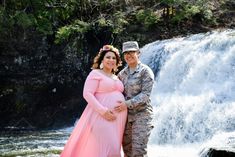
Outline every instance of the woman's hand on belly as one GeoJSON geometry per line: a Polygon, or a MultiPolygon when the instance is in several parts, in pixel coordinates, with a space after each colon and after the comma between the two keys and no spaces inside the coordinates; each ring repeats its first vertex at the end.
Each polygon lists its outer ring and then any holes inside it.
{"type": "Polygon", "coordinates": [[[119,112],[121,112],[127,110],[127,107],[124,101],[117,101],[117,103],[115,107],[114,106],[114,111],[119,112]]]}
{"type": "Polygon", "coordinates": [[[107,110],[102,116],[103,118],[109,121],[113,121],[117,118],[116,117],[112,111],[111,110],[107,110]]]}

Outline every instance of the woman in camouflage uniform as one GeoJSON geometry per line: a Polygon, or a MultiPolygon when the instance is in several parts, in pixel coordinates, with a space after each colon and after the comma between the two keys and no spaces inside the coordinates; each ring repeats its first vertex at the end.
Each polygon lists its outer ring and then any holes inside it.
{"type": "Polygon", "coordinates": [[[123,139],[123,147],[124,153],[126,157],[147,157],[147,145],[150,134],[153,127],[152,122],[153,115],[153,111],[152,107],[150,103],[150,95],[153,87],[154,81],[154,75],[151,69],[146,65],[140,62],[139,57],[140,53],[138,43],[135,41],[130,41],[123,43],[123,52],[124,58],[127,64],[127,65],[118,75],[119,79],[123,82],[124,86],[124,90],[125,102],[119,102],[118,106],[116,107],[116,111],[120,111],[124,110],[128,107],[128,118],[123,139]]]}

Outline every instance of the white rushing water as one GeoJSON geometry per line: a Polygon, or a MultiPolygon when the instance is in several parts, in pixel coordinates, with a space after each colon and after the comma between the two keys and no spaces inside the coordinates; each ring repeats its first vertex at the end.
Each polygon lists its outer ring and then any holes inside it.
{"type": "Polygon", "coordinates": [[[141,60],[150,66],[154,71],[156,76],[156,80],[153,92],[151,96],[155,115],[154,123],[155,127],[151,135],[149,151],[150,157],[195,157],[199,156],[202,149],[208,146],[218,146],[227,144],[219,139],[226,139],[228,134],[235,134],[235,30],[227,30],[225,31],[217,31],[204,34],[199,34],[182,38],[178,38],[162,41],[157,41],[144,46],[141,50],[141,60]]]}
{"type": "MultiPolygon", "coordinates": [[[[150,137],[150,142],[148,146],[148,151],[149,157],[196,157],[203,156],[203,153],[210,147],[220,147],[229,146],[230,143],[235,145],[235,30],[227,30],[223,31],[216,31],[205,34],[199,34],[181,38],[177,38],[161,41],[157,41],[144,46],[141,50],[141,60],[152,68],[156,76],[156,80],[151,97],[155,115],[154,124],[155,127],[150,137]]],[[[0,134],[0,156],[9,157],[17,156],[18,157],[58,157],[73,128],[65,128],[67,129],[30,132],[4,133],[0,134]]]]}

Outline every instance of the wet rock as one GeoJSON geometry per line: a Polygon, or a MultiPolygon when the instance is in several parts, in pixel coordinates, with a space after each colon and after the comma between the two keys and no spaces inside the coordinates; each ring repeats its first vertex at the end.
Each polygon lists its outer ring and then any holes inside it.
{"type": "Polygon", "coordinates": [[[235,157],[235,152],[232,152],[228,150],[219,150],[212,148],[210,148],[208,152],[207,157],[235,157]]]}

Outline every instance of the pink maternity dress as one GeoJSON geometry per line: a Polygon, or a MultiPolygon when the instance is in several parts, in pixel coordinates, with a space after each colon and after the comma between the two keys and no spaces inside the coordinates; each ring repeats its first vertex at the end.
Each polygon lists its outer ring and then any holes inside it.
{"type": "Polygon", "coordinates": [[[71,134],[62,152],[60,157],[121,157],[121,146],[123,134],[127,116],[127,110],[123,111],[119,113],[114,111],[115,116],[116,115],[117,119],[113,121],[108,121],[104,119],[101,115],[108,109],[113,109],[117,105],[117,101],[123,101],[124,97],[122,93],[124,88],[122,83],[120,80],[111,78],[103,74],[97,69],[91,71],[86,80],[84,87],[83,95],[88,103],[84,111],[74,129],[71,134]]]}

